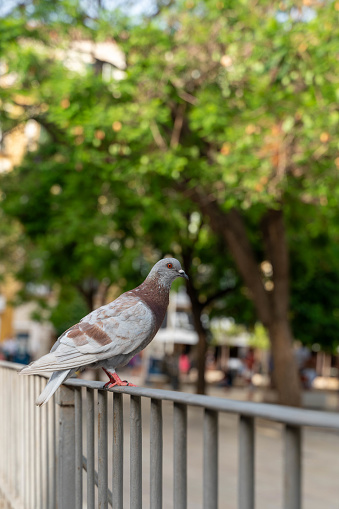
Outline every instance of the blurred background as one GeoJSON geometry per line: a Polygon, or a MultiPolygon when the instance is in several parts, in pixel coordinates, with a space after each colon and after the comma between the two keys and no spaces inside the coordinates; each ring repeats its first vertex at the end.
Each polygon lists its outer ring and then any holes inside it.
{"type": "Polygon", "coordinates": [[[151,345],[127,367],[131,382],[258,401],[269,401],[334,410],[338,408],[339,296],[339,245],[338,60],[339,2],[314,0],[270,2],[249,0],[123,1],[105,0],[8,0],[0,6],[0,358],[25,363],[47,352],[58,336],[90,311],[141,283],[154,263],[166,255],[178,257],[190,278],[187,286],[180,280],[173,285],[169,309],[161,329],[151,345]]]}

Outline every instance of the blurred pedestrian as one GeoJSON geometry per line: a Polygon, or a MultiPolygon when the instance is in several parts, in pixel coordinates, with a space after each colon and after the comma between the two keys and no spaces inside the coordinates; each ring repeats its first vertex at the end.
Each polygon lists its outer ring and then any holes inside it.
{"type": "Polygon", "coordinates": [[[174,354],[166,354],[163,361],[164,368],[164,372],[166,373],[169,378],[170,385],[173,390],[179,390],[180,383],[179,380],[179,360],[178,355],[174,354]]]}
{"type": "Polygon", "coordinates": [[[189,357],[186,353],[182,353],[179,358],[179,368],[180,374],[186,375],[189,373],[191,366],[189,357]]]}
{"type": "Polygon", "coordinates": [[[3,352],[5,356],[5,359],[9,362],[13,362],[18,348],[17,341],[13,338],[7,338],[3,343],[3,352]]]}

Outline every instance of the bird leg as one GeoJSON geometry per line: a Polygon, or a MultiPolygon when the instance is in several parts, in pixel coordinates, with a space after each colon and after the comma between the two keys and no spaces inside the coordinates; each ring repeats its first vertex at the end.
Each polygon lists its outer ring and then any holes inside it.
{"type": "Polygon", "coordinates": [[[135,387],[135,385],[125,380],[123,382],[119,377],[116,372],[110,372],[104,368],[102,366],[102,368],[109,378],[109,382],[106,383],[103,387],[104,389],[108,389],[117,386],[131,386],[135,387]]]}

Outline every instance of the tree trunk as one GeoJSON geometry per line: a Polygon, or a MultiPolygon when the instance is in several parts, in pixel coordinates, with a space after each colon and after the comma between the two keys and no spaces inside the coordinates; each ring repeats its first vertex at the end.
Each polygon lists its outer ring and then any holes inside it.
{"type": "MultiPolygon", "coordinates": [[[[187,292],[191,302],[194,325],[196,331],[198,335],[197,356],[197,364],[198,376],[196,390],[196,394],[205,394],[206,390],[205,372],[207,345],[207,332],[201,321],[201,316],[203,309],[203,307],[199,301],[197,291],[196,292],[191,276],[190,279],[186,282],[187,292]]],[[[183,250],[183,264],[185,271],[189,276],[189,270],[191,263],[191,252],[188,250],[183,250]]]]}
{"type": "Polygon", "coordinates": [[[198,333],[197,358],[197,364],[198,376],[196,388],[196,394],[206,394],[206,385],[205,372],[206,364],[207,342],[207,338],[206,331],[201,327],[198,333]]]}
{"type": "Polygon", "coordinates": [[[263,219],[262,224],[263,239],[267,258],[271,262],[273,270],[272,280],[273,284],[273,288],[269,293],[271,309],[272,309],[270,322],[267,326],[270,339],[274,368],[273,372],[274,380],[278,393],[280,403],[293,406],[301,406],[301,393],[300,382],[296,363],[293,351],[293,337],[288,318],[289,306],[289,259],[287,243],[283,218],[283,214],[281,210],[268,210],[263,219]]]}
{"type": "Polygon", "coordinates": [[[183,183],[179,188],[198,204],[203,214],[209,218],[211,228],[224,238],[233,256],[239,271],[249,291],[259,318],[268,332],[271,344],[274,367],[274,377],[280,402],[288,405],[297,406],[301,405],[301,392],[296,363],[293,355],[292,344],[293,339],[288,319],[289,303],[289,259],[282,210],[268,210],[261,225],[267,259],[271,262],[273,270],[272,280],[273,288],[269,289],[265,287],[259,264],[256,259],[252,248],[250,244],[243,220],[239,212],[233,209],[228,212],[222,211],[216,202],[200,188],[187,189],[183,183]]]}
{"type": "Polygon", "coordinates": [[[273,375],[274,381],[279,397],[279,403],[292,406],[300,406],[301,402],[300,382],[293,352],[293,337],[287,320],[273,320],[268,329],[271,345],[273,361],[273,375]]]}

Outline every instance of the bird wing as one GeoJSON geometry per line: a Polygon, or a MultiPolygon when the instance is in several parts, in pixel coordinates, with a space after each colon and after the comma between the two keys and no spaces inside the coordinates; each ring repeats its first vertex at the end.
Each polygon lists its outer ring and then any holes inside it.
{"type": "Polygon", "coordinates": [[[128,354],[135,350],[146,340],[154,335],[156,327],[153,315],[149,307],[139,298],[127,292],[114,301],[90,313],[77,324],[68,329],[58,340],[51,350],[56,360],[48,368],[53,370],[74,368],[123,354],[128,354]]]}

